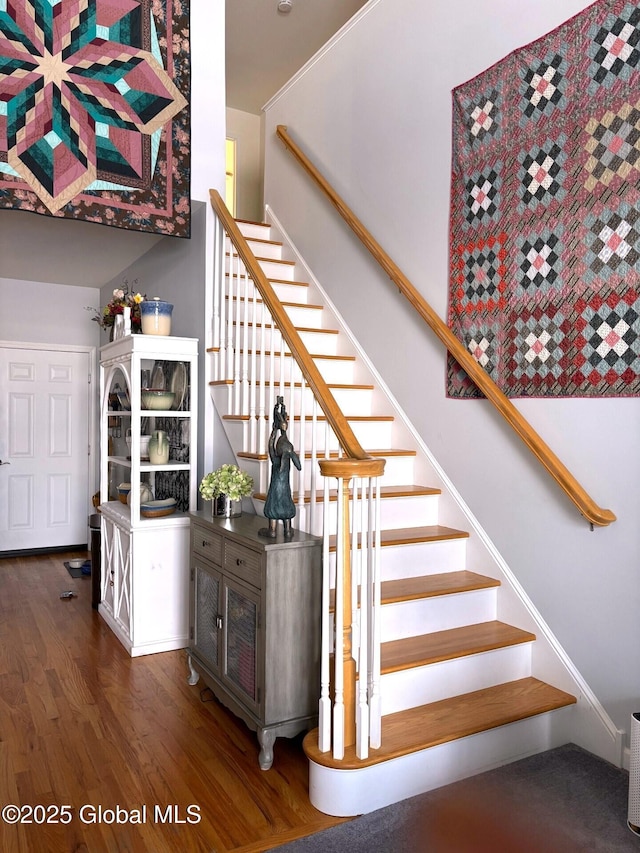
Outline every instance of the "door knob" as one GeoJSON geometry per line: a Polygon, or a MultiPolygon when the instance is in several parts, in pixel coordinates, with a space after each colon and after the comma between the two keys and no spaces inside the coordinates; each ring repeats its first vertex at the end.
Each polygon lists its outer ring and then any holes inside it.
{"type": "Polygon", "coordinates": [[[0,465],[7,465],[12,464],[9,462],[3,462],[1,459],[0,461],[0,465]]]}

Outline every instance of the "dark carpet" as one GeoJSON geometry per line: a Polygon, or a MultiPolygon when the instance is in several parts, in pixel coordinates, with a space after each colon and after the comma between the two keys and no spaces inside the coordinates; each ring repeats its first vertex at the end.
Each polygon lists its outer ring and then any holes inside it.
{"type": "Polygon", "coordinates": [[[570,743],[381,809],[307,838],[275,848],[283,853],[571,853],[578,850],[593,853],[640,853],[640,839],[627,828],[629,773],[570,743]]]}

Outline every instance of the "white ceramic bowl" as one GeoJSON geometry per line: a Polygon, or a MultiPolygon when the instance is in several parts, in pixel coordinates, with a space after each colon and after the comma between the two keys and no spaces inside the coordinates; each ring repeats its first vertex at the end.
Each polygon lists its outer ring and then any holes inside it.
{"type": "Polygon", "coordinates": [[[142,407],[147,410],[170,410],[173,404],[175,397],[175,393],[163,390],[150,389],[141,391],[142,407]]]}
{"type": "Polygon", "coordinates": [[[81,568],[87,560],[84,558],[75,558],[68,561],[70,568],[77,569],[81,568]]]}

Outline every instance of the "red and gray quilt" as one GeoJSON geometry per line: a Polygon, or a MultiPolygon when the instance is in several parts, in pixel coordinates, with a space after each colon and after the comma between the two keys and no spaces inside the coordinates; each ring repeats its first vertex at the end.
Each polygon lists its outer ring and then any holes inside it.
{"type": "MultiPolygon", "coordinates": [[[[617,0],[601,0],[541,39],[513,53],[477,77],[453,90],[453,159],[450,228],[450,283],[448,324],[507,396],[628,396],[640,394],[640,3],[617,0]]],[[[450,397],[479,397],[479,392],[455,362],[449,358],[446,389],[450,397]]]]}

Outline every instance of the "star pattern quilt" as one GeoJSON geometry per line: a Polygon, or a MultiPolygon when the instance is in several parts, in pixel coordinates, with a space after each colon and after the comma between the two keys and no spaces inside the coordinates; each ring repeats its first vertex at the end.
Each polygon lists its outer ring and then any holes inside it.
{"type": "Polygon", "coordinates": [[[190,132],[189,109],[190,77],[188,0],[0,0],[0,207],[96,222],[123,228],[186,237],[190,234],[190,132]]]}
{"type": "MultiPolygon", "coordinates": [[[[640,394],[640,3],[623,0],[600,0],[544,37],[520,49],[453,92],[453,157],[450,227],[450,283],[448,320],[450,327],[507,396],[628,396],[640,394]]],[[[453,359],[448,359],[447,392],[450,397],[479,397],[479,392],[453,359]]]]}

